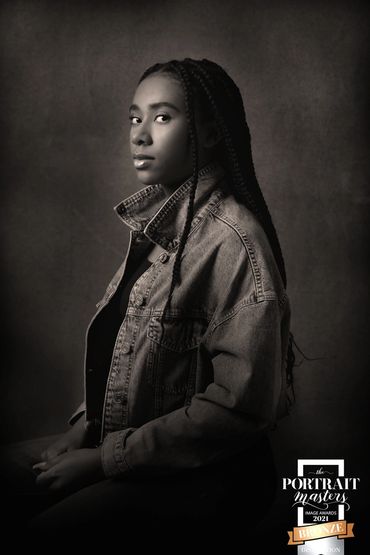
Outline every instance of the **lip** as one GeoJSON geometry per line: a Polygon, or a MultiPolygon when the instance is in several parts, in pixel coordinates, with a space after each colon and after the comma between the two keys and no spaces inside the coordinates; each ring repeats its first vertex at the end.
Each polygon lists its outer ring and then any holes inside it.
{"type": "Polygon", "coordinates": [[[140,154],[134,154],[133,157],[134,160],[151,160],[155,158],[153,157],[148,155],[140,154]]]}
{"type": "Polygon", "coordinates": [[[134,158],[134,166],[137,170],[144,169],[145,169],[150,166],[151,163],[153,159],[151,158],[134,158]]]}

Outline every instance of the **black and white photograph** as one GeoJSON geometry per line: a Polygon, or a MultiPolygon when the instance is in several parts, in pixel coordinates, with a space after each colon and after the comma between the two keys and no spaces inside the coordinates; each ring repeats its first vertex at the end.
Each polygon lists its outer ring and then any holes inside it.
{"type": "Polygon", "coordinates": [[[73,546],[76,539],[88,548],[102,542],[105,548],[162,548],[232,552],[311,555],[364,554],[369,543],[369,435],[369,133],[370,11],[366,2],[289,0],[114,1],[110,0],[3,0],[0,5],[1,46],[2,232],[3,349],[1,359],[0,464],[3,540],[17,538],[20,547],[73,546]]]}

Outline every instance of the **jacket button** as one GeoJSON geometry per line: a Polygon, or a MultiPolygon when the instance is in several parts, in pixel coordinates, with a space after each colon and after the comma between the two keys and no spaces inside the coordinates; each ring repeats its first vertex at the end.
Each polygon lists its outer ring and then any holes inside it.
{"type": "Polygon", "coordinates": [[[167,261],[169,258],[169,254],[166,252],[164,252],[160,255],[159,260],[163,263],[167,262],[167,261]]]}
{"type": "Polygon", "coordinates": [[[130,352],[131,348],[131,345],[129,343],[125,343],[123,344],[121,349],[122,353],[126,354],[130,352]]]}
{"type": "Polygon", "coordinates": [[[94,369],[90,368],[88,368],[87,372],[89,373],[87,374],[92,374],[94,371],[94,369]]]}
{"type": "Polygon", "coordinates": [[[144,304],[144,300],[145,300],[143,295],[139,294],[138,294],[135,299],[135,306],[140,306],[144,304]]]}

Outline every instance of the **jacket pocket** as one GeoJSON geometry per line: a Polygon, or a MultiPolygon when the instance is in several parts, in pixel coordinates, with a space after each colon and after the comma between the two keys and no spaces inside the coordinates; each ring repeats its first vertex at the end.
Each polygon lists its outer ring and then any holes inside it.
{"type": "Polygon", "coordinates": [[[189,394],[194,389],[196,372],[198,347],[207,328],[208,324],[205,318],[177,316],[166,316],[162,321],[161,327],[160,317],[152,317],[149,322],[147,333],[149,344],[147,367],[147,380],[152,386],[168,394],[179,395],[189,394]]]}

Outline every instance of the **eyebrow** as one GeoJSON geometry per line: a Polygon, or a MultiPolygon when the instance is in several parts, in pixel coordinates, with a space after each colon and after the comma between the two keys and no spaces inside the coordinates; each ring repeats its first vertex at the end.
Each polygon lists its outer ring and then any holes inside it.
{"type": "MultiPolygon", "coordinates": [[[[152,109],[157,109],[164,106],[165,107],[171,108],[178,112],[180,112],[179,108],[177,108],[174,104],[167,102],[159,102],[150,104],[149,103],[149,107],[152,109]]],[[[129,111],[136,110],[141,111],[138,105],[134,104],[132,104],[129,109],[129,111]]]]}

